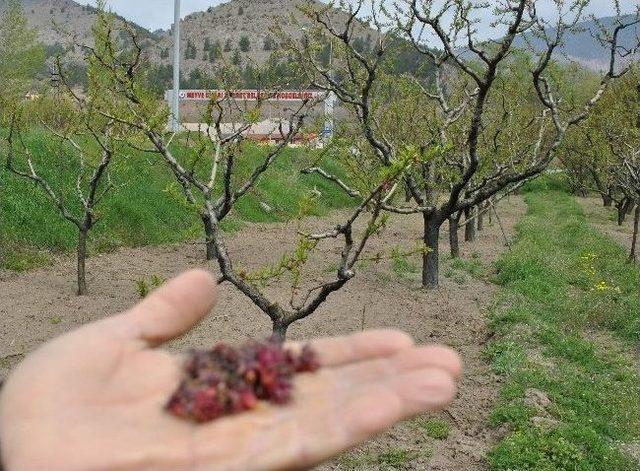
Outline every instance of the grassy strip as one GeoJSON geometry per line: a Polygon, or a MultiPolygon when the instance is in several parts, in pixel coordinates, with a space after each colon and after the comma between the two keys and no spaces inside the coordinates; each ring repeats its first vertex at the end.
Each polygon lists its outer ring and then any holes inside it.
{"type": "MultiPolygon", "coordinates": [[[[112,179],[116,187],[99,208],[100,222],[91,233],[90,250],[94,253],[107,252],[121,246],[141,246],[174,243],[203,237],[202,223],[194,209],[187,205],[175,180],[159,156],[131,151],[127,157],[118,159],[112,167],[112,179]]],[[[0,173],[0,267],[18,271],[46,264],[50,253],[70,252],[76,246],[77,234],[74,226],[63,219],[41,190],[32,183],[16,177],[3,170],[0,173]]],[[[245,222],[272,222],[288,220],[297,216],[304,207],[305,214],[321,215],[330,210],[347,206],[353,202],[337,186],[317,175],[300,175],[300,169],[314,156],[313,152],[288,148],[260,180],[256,188],[239,201],[231,218],[225,221],[225,230],[235,230],[245,222]],[[311,191],[320,197],[310,198],[311,191]]],[[[77,201],[75,186],[76,171],[73,159],[59,158],[58,144],[43,131],[34,131],[27,136],[38,171],[49,180],[56,190],[62,189],[66,202],[77,201]]],[[[252,168],[261,161],[266,151],[264,147],[247,144],[237,161],[236,168],[240,176],[248,176],[252,168]]],[[[332,162],[322,162],[323,167],[340,175],[340,169],[332,162]]],[[[0,162],[4,152],[0,148],[0,162]]]]}
{"type": "Polygon", "coordinates": [[[636,267],[625,263],[626,255],[622,248],[590,227],[576,201],[566,193],[544,186],[544,182],[536,185],[526,196],[530,212],[519,224],[517,244],[499,260],[498,282],[504,287],[491,316],[491,324],[496,335],[486,352],[496,372],[504,378],[498,404],[491,417],[493,427],[508,423],[509,433],[489,455],[490,466],[496,470],[601,470],[606,471],[638,469],[638,463],[621,451],[620,444],[636,441],[640,438],[638,375],[634,363],[634,355],[638,344],[640,320],[638,296],[639,273],[636,267]]]}

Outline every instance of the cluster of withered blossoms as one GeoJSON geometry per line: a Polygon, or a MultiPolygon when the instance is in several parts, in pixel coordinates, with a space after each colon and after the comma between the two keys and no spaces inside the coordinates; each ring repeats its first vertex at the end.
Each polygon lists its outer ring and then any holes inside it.
{"type": "Polygon", "coordinates": [[[316,353],[310,346],[306,346],[298,353],[285,349],[281,343],[274,339],[263,342],[252,342],[237,348],[222,343],[210,350],[193,351],[185,364],[185,376],[182,382],[167,404],[166,409],[175,416],[200,423],[208,422],[224,416],[254,409],[260,400],[282,405],[291,401],[293,386],[293,378],[296,373],[313,372],[320,368],[316,353]]]}

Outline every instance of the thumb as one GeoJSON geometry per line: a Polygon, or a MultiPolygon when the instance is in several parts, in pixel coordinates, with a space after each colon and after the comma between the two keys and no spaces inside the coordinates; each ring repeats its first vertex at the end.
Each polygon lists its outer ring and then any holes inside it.
{"type": "Polygon", "coordinates": [[[145,342],[150,346],[156,346],[175,338],[187,332],[203,319],[211,310],[215,303],[216,282],[211,273],[204,270],[194,270],[182,274],[155,291],[135,307],[119,316],[116,321],[127,337],[145,342]]]}

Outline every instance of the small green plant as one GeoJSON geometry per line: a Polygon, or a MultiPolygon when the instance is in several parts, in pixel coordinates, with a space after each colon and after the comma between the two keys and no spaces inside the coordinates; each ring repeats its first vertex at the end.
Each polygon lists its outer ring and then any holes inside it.
{"type": "Polygon", "coordinates": [[[51,324],[56,325],[60,324],[62,321],[62,317],[58,315],[54,315],[49,318],[51,324]]]}
{"type": "Polygon", "coordinates": [[[440,419],[435,418],[424,421],[419,425],[424,431],[428,437],[439,440],[443,440],[447,439],[451,431],[451,426],[447,421],[440,419]]]}
{"type": "Polygon", "coordinates": [[[418,453],[415,451],[402,448],[389,448],[389,449],[381,453],[377,456],[377,464],[381,466],[384,469],[403,469],[412,461],[418,457],[418,453]]]}
{"type": "Polygon", "coordinates": [[[166,283],[166,279],[158,274],[152,274],[149,280],[144,278],[136,281],[136,288],[140,298],[146,298],[150,293],[152,291],[160,287],[166,283]]]}
{"type": "Polygon", "coordinates": [[[465,260],[459,257],[458,257],[451,259],[451,265],[450,263],[451,268],[458,270],[463,270],[465,267],[465,260]]]}
{"type": "Polygon", "coordinates": [[[399,247],[393,247],[391,254],[391,264],[393,272],[399,277],[405,277],[409,274],[417,273],[418,267],[409,260],[408,255],[404,253],[399,247]]]}
{"type": "Polygon", "coordinates": [[[138,294],[140,298],[146,298],[149,294],[151,290],[149,286],[149,285],[145,279],[141,279],[136,281],[136,287],[138,294]]]}
{"type": "Polygon", "coordinates": [[[166,283],[166,279],[163,277],[155,274],[151,276],[151,278],[150,282],[152,289],[156,289],[160,287],[166,283]]]}
{"type": "Polygon", "coordinates": [[[459,285],[463,285],[466,283],[467,279],[465,275],[461,273],[459,273],[455,275],[453,279],[459,285]]]}
{"type": "Polygon", "coordinates": [[[375,463],[373,459],[368,455],[361,452],[350,452],[342,455],[336,459],[336,463],[339,465],[339,469],[349,471],[353,471],[365,468],[365,467],[375,463]]]}

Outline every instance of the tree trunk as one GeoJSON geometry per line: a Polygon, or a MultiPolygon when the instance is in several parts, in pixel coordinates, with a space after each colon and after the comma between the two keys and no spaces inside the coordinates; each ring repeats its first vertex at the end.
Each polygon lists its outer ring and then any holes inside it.
{"type": "Polygon", "coordinates": [[[436,221],[427,213],[423,214],[424,228],[423,238],[425,245],[428,249],[423,256],[423,262],[422,283],[424,288],[430,289],[437,288],[439,284],[439,239],[440,225],[439,221],[436,221]]]}
{"type": "Polygon", "coordinates": [[[413,196],[410,189],[408,184],[406,184],[404,185],[405,197],[405,202],[409,202],[412,200],[413,196]]]}
{"type": "Polygon", "coordinates": [[[289,325],[282,323],[277,322],[273,322],[273,338],[274,338],[282,342],[286,341],[286,337],[289,325]]]}
{"type": "Polygon", "coordinates": [[[79,235],[77,253],[77,278],[78,288],[77,292],[78,296],[83,296],[88,293],[86,281],[86,265],[87,247],[88,229],[84,228],[79,230],[79,235]]]}
{"type": "Polygon", "coordinates": [[[215,260],[217,257],[215,246],[213,239],[213,235],[214,233],[211,220],[207,215],[202,215],[202,220],[204,224],[205,235],[206,239],[206,259],[210,261],[211,260],[215,260]]]}
{"type": "Polygon", "coordinates": [[[465,217],[466,221],[465,226],[465,242],[471,242],[475,241],[476,237],[476,221],[474,217],[477,209],[475,207],[469,208],[465,210],[465,217]]]}
{"type": "Polygon", "coordinates": [[[488,206],[484,205],[483,205],[478,208],[477,226],[477,231],[479,232],[483,231],[484,227],[484,217],[488,206]]]}
{"type": "Polygon", "coordinates": [[[637,262],[637,247],[638,235],[640,223],[640,205],[636,205],[635,213],[634,218],[634,226],[633,233],[631,250],[629,260],[631,262],[637,262]]]}
{"type": "Polygon", "coordinates": [[[591,174],[597,189],[603,199],[603,203],[605,207],[610,207],[612,203],[612,199],[609,191],[603,184],[597,171],[592,167],[589,170],[591,174]]]}
{"type": "Polygon", "coordinates": [[[460,258],[459,237],[459,233],[458,235],[459,227],[459,216],[453,215],[449,217],[449,233],[450,253],[452,258],[460,258]]]}
{"type": "Polygon", "coordinates": [[[628,213],[630,202],[627,198],[624,198],[617,206],[618,214],[618,218],[617,220],[618,226],[622,226],[624,224],[626,217],[628,213]]]}

